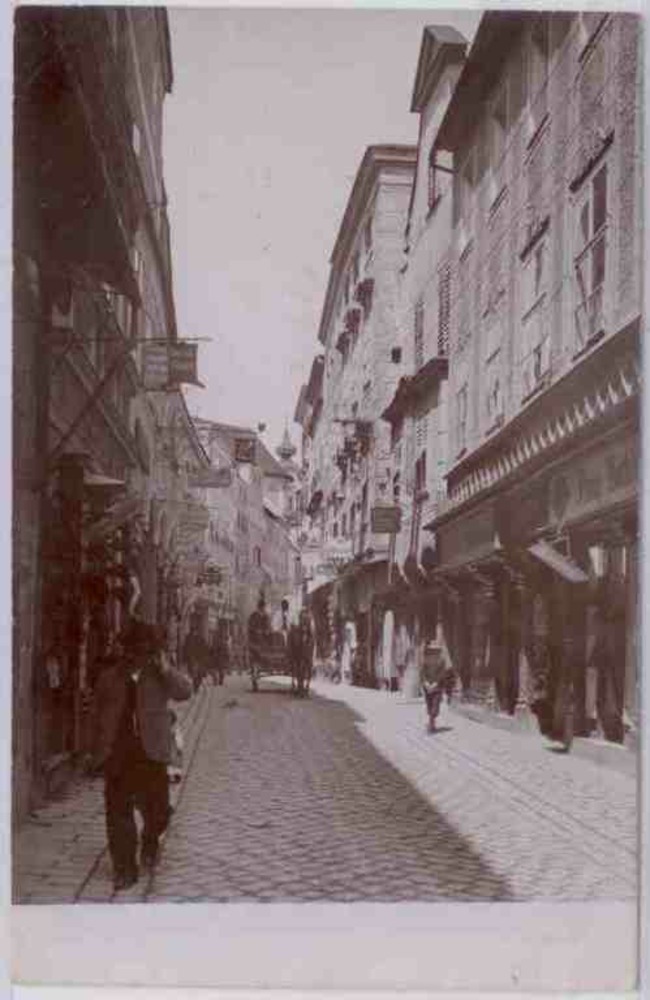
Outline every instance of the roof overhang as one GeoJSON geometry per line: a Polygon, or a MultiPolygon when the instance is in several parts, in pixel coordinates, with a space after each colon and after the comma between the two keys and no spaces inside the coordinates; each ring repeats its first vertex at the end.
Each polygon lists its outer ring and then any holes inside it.
{"type": "Polygon", "coordinates": [[[450,63],[461,61],[465,55],[468,43],[464,36],[453,27],[432,25],[424,28],[410,108],[411,112],[420,112],[428,101],[446,66],[450,63]]]}
{"type": "Polygon", "coordinates": [[[480,118],[479,109],[503,69],[505,57],[515,43],[531,15],[531,11],[486,11],[480,22],[471,48],[436,137],[436,147],[454,152],[461,146],[467,134],[473,129],[480,118]]]}
{"type": "Polygon", "coordinates": [[[338,292],[339,284],[349,251],[358,231],[364,220],[365,214],[374,194],[378,179],[384,171],[397,171],[414,175],[417,159],[417,147],[412,145],[380,144],[367,147],[358,170],[344,213],[330,261],[331,266],[329,280],[319,326],[318,340],[326,345],[330,319],[338,292]]]}

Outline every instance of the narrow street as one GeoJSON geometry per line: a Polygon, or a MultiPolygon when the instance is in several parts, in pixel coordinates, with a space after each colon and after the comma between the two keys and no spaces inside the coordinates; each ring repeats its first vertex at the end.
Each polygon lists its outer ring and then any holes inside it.
{"type": "Polygon", "coordinates": [[[158,868],[143,901],[395,901],[633,898],[636,878],[636,785],[634,777],[584,759],[551,753],[535,735],[502,732],[448,712],[437,735],[425,732],[422,706],[376,692],[317,683],[309,701],[295,700],[281,682],[266,682],[258,695],[251,694],[244,678],[230,677],[225,687],[215,688],[158,868]]]}

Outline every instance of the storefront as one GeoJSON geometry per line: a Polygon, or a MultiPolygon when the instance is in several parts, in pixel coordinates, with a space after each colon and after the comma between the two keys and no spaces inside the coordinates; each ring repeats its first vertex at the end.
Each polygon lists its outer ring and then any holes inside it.
{"type": "Polygon", "coordinates": [[[530,707],[547,701],[542,711],[556,718],[538,718],[549,732],[558,728],[559,714],[570,704],[574,731],[581,735],[597,734],[619,743],[638,726],[637,657],[638,531],[637,498],[639,444],[637,432],[628,426],[566,457],[522,486],[501,497],[498,521],[509,567],[520,573],[519,586],[524,598],[524,651],[527,661],[525,700],[530,707]]]}
{"type": "Polygon", "coordinates": [[[509,579],[505,573],[502,547],[498,532],[496,504],[487,500],[466,513],[451,517],[436,526],[437,566],[433,578],[437,599],[435,609],[438,638],[446,649],[446,654],[459,679],[464,699],[484,703],[493,701],[496,679],[500,676],[503,651],[502,609],[505,589],[509,579]]]}

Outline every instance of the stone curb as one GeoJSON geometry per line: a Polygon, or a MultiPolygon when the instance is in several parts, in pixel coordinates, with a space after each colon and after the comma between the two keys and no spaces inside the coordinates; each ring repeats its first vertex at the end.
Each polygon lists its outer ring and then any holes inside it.
{"type": "MultiPolygon", "coordinates": [[[[599,739],[584,737],[575,737],[570,750],[571,754],[611,768],[626,774],[634,774],[637,769],[637,754],[634,747],[607,742],[599,739]]],[[[453,702],[449,706],[451,711],[473,722],[525,736],[535,736],[545,742],[549,742],[540,734],[534,719],[522,719],[491,711],[480,706],[453,702]]]]}
{"type": "MultiPolygon", "coordinates": [[[[635,775],[638,767],[638,753],[633,738],[623,745],[608,742],[601,739],[582,737],[575,737],[570,750],[571,754],[628,775],[635,775]]],[[[488,709],[479,705],[452,700],[448,707],[450,711],[472,722],[511,733],[517,736],[532,738],[547,742],[539,732],[535,718],[528,716],[511,716],[488,709]]],[[[319,677],[316,683],[312,682],[312,689],[326,697],[331,690],[331,696],[350,702],[358,702],[360,698],[376,696],[383,699],[385,704],[402,705],[423,703],[421,698],[411,698],[389,695],[385,692],[351,687],[347,685],[335,685],[319,677]],[[364,695],[346,698],[345,692],[346,686],[351,691],[365,691],[364,695]]]]}

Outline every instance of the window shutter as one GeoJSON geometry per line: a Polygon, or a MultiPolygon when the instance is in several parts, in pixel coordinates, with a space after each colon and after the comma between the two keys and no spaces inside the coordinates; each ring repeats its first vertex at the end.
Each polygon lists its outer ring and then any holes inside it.
{"type": "Polygon", "coordinates": [[[438,277],[438,356],[447,358],[449,351],[450,316],[451,296],[451,267],[448,262],[440,269],[438,277]]]}

